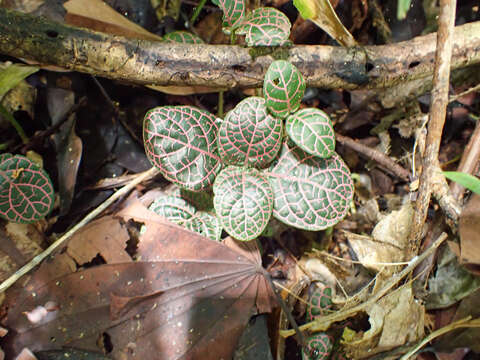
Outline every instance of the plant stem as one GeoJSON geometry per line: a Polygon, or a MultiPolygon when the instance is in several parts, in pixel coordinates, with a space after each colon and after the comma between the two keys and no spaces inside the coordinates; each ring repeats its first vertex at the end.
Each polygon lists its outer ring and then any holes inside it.
{"type": "Polygon", "coordinates": [[[475,319],[471,319],[471,315],[467,317],[459,320],[439,329],[438,329],[430,334],[421,341],[412,349],[407,353],[400,358],[400,360],[408,360],[418,352],[421,348],[434,339],[444,334],[459,328],[467,328],[480,327],[480,318],[475,319]]]}
{"type": "Polygon", "coordinates": [[[296,322],[282,297],[278,293],[278,289],[275,285],[271,278],[270,274],[266,271],[264,271],[265,278],[266,278],[270,285],[276,298],[277,302],[280,306],[282,310],[285,314],[290,324],[295,331],[298,343],[301,347],[305,346],[306,342],[302,332],[298,326],[296,322]]]}
{"type": "Polygon", "coordinates": [[[218,103],[217,108],[218,108],[217,112],[217,116],[221,118],[223,118],[224,114],[224,91],[219,91],[218,96],[218,103]]]}
{"type": "Polygon", "coordinates": [[[200,1],[197,6],[196,6],[193,14],[189,22],[189,27],[191,27],[193,26],[201,11],[206,3],[206,0],[200,0],[200,1]]]}
{"type": "Polygon", "coordinates": [[[23,129],[13,116],[10,114],[4,106],[0,104],[0,115],[4,117],[6,120],[10,122],[13,127],[15,128],[23,143],[24,144],[28,143],[29,140],[25,133],[23,129]]]}

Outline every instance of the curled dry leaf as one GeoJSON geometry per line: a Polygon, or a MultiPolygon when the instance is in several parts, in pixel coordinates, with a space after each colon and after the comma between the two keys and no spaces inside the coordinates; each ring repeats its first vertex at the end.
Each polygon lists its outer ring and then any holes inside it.
{"type": "MultiPolygon", "coordinates": [[[[391,263],[403,261],[405,255],[404,250],[409,232],[413,214],[413,210],[410,203],[406,203],[399,211],[393,211],[382,219],[375,227],[371,236],[360,235],[351,233],[345,233],[360,262],[366,267],[379,272],[385,266],[381,263],[391,263]]],[[[384,277],[396,270],[395,267],[387,267],[382,273],[384,277]]]]}
{"type": "Polygon", "coordinates": [[[344,345],[347,355],[352,358],[359,359],[370,357],[377,353],[389,350],[402,345],[414,343],[422,338],[424,333],[424,317],[425,311],[423,306],[414,298],[411,287],[407,284],[401,288],[389,294],[367,309],[370,325],[370,329],[362,334],[357,334],[353,339],[344,341],[344,345]]]}

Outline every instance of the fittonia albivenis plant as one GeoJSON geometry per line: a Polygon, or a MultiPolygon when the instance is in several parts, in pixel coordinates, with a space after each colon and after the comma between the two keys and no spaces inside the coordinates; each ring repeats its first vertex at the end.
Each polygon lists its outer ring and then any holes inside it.
{"type": "MultiPolygon", "coordinates": [[[[346,216],[352,200],[354,189],[349,169],[335,150],[335,137],[332,124],[327,114],[316,108],[299,108],[306,86],[303,76],[295,66],[286,60],[273,61],[265,74],[262,97],[247,97],[221,119],[206,111],[190,106],[165,106],[152,109],[145,115],[143,133],[146,152],[150,160],[169,181],[188,191],[213,193],[213,208],[198,211],[178,195],[165,196],[155,202],[154,209],[171,220],[214,239],[219,239],[222,229],[235,239],[246,241],[253,240],[262,234],[272,216],[288,225],[302,229],[315,231],[330,228],[346,216]]],[[[258,8],[248,14],[242,0],[213,0],[224,12],[223,25],[225,33],[244,35],[248,46],[282,46],[287,44],[291,25],[287,17],[275,8],[258,8]]],[[[180,31],[169,35],[163,40],[197,43],[202,40],[180,31]]]]}

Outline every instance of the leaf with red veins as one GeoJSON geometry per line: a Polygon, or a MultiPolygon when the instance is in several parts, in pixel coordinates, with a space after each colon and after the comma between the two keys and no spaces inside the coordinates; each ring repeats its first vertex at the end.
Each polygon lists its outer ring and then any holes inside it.
{"type": "Polygon", "coordinates": [[[267,7],[264,7],[256,9],[247,16],[240,27],[236,30],[236,34],[241,35],[246,35],[245,39],[248,46],[281,46],[287,43],[290,33],[291,24],[287,16],[275,8],[267,7]]]}
{"type": "Polygon", "coordinates": [[[310,154],[324,158],[330,157],[335,152],[335,136],[333,126],[329,117],[325,112],[315,108],[306,108],[298,111],[286,119],[286,131],[292,141],[297,145],[310,154]]]}
{"type": "Polygon", "coordinates": [[[52,210],[54,203],[54,191],[52,183],[47,173],[31,160],[21,155],[2,154],[0,157],[0,217],[13,222],[22,223],[32,223],[44,217],[52,210]]]}
{"type": "Polygon", "coordinates": [[[192,33],[185,31],[174,31],[164,35],[162,38],[164,42],[171,43],[196,44],[204,44],[204,41],[198,36],[192,33]]]}
{"type": "Polygon", "coordinates": [[[215,181],[213,189],[214,195],[214,205],[217,216],[219,218],[223,228],[233,237],[238,240],[246,241],[255,239],[263,232],[269,221],[272,213],[273,201],[273,196],[272,189],[267,179],[256,169],[247,169],[231,166],[222,170],[215,181]]]}
{"type": "Polygon", "coordinates": [[[305,91],[306,85],[304,78],[298,69],[289,62],[282,60],[277,60],[270,65],[265,76],[263,89],[267,107],[271,114],[282,119],[286,117],[290,114],[298,110],[301,101],[305,91]]]}
{"type": "Polygon", "coordinates": [[[165,106],[155,108],[147,112],[144,119],[143,134],[146,154],[153,165],[158,168],[166,179],[188,190],[199,191],[208,188],[212,183],[221,167],[220,159],[216,153],[217,145],[217,133],[218,129],[215,116],[209,112],[190,106],[165,106]]]}
{"type": "Polygon", "coordinates": [[[309,154],[297,147],[291,148],[285,143],[281,155],[276,165],[264,173],[269,177],[274,194],[274,203],[273,216],[288,225],[305,230],[317,231],[333,226],[345,217],[350,207],[354,192],[354,188],[349,169],[339,155],[335,153],[328,159],[323,159],[309,154]]]}
{"type": "Polygon", "coordinates": [[[275,159],[281,147],[283,126],[281,120],[270,115],[265,106],[265,99],[258,97],[249,97],[240,102],[236,107],[227,114],[220,127],[218,138],[218,150],[223,162],[227,164],[243,166],[254,166],[259,168],[264,167],[275,159]]]}
{"type": "Polygon", "coordinates": [[[222,26],[227,34],[230,33],[230,29],[234,29],[240,25],[244,17],[245,11],[245,0],[212,0],[212,2],[220,8],[223,12],[223,22],[222,26]]]}

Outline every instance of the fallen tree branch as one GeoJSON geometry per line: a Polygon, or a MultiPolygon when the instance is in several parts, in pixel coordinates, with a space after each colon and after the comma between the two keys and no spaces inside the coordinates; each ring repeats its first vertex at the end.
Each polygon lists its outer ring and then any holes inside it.
{"type": "Polygon", "coordinates": [[[428,121],[427,134],[425,144],[425,151],[422,160],[422,169],[419,180],[419,187],[417,199],[415,203],[413,219],[410,233],[408,238],[410,255],[415,255],[418,251],[422,237],[422,230],[427,216],[434,180],[439,167],[438,162],[438,156],[442,134],[446,116],[446,108],[448,104],[448,96],[450,73],[450,64],[455,42],[454,37],[454,25],[456,5],[456,0],[440,0],[439,30],[437,38],[437,48],[435,60],[435,71],[433,81],[433,87],[428,121]]]}
{"type": "MultiPolygon", "coordinates": [[[[52,65],[75,71],[113,79],[148,85],[177,86],[208,86],[216,90],[237,87],[262,87],[264,73],[274,58],[286,58],[298,68],[305,77],[309,86],[328,88],[386,88],[405,81],[432,76],[436,44],[436,33],[395,44],[350,49],[334,46],[295,46],[290,48],[266,49],[271,54],[254,57],[257,50],[238,46],[169,44],[144,40],[134,40],[73,27],[24,14],[0,8],[0,53],[45,65],[52,65]]],[[[480,21],[456,27],[453,41],[455,45],[451,62],[453,69],[480,63],[480,21]]]]}

